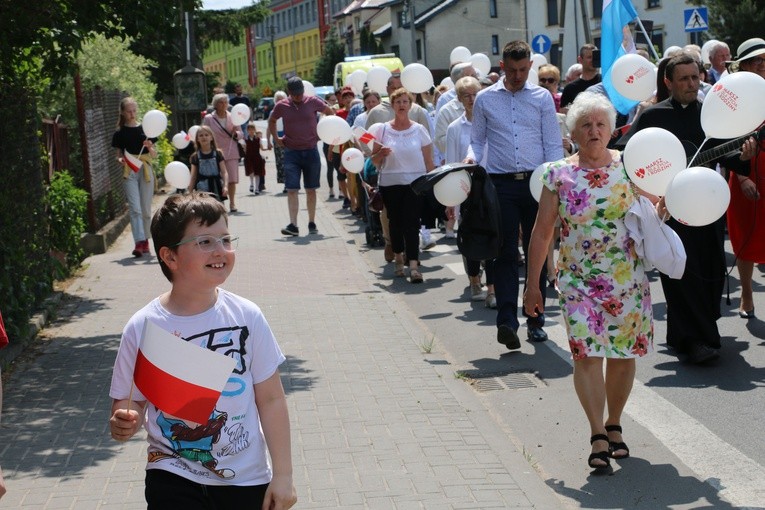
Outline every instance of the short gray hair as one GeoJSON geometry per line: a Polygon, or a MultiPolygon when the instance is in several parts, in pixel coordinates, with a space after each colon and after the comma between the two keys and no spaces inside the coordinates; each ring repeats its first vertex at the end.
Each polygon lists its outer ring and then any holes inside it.
{"type": "Polygon", "coordinates": [[[277,90],[274,95],[274,101],[277,102],[284,99],[287,99],[288,95],[287,97],[287,93],[281,90],[277,90]]]}
{"type": "Polygon", "coordinates": [[[470,62],[463,62],[454,65],[450,73],[450,77],[454,83],[462,77],[465,70],[470,67],[473,67],[470,62]]]}
{"type": "Polygon", "coordinates": [[[717,41],[712,43],[709,48],[708,55],[710,59],[719,51],[723,49],[730,51],[730,49],[727,43],[721,41],[717,41]]]}
{"type": "Polygon", "coordinates": [[[580,63],[575,63],[570,66],[567,71],[565,76],[565,80],[570,81],[573,76],[576,72],[581,73],[582,71],[582,64],[580,63]]]}
{"type": "Polygon", "coordinates": [[[566,118],[566,126],[570,133],[573,131],[579,119],[586,115],[592,114],[598,112],[606,113],[609,123],[611,132],[615,130],[616,116],[616,111],[609,99],[605,96],[596,92],[584,91],[577,95],[575,100],[569,108],[566,118]]]}
{"type": "Polygon", "coordinates": [[[212,99],[212,104],[214,108],[219,102],[224,101],[228,102],[228,95],[225,93],[218,93],[220,94],[215,94],[212,99]]]}

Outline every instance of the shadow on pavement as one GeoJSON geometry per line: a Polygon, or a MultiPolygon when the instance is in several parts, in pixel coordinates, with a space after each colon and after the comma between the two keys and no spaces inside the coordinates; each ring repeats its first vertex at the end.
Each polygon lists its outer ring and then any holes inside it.
{"type": "Polygon", "coordinates": [[[316,378],[312,376],[308,375],[311,371],[303,367],[305,360],[292,356],[287,356],[285,361],[280,368],[280,375],[285,394],[288,395],[300,391],[308,391],[312,389],[316,378]]]}
{"type": "Polygon", "coordinates": [[[77,477],[83,470],[115,455],[123,446],[110,438],[108,423],[111,401],[109,392],[113,363],[119,343],[119,335],[86,337],[58,337],[36,350],[34,357],[20,360],[4,389],[5,393],[3,424],[0,436],[4,469],[19,476],[29,475],[59,479],[77,477]]]}
{"type": "Polygon", "coordinates": [[[673,361],[654,365],[656,370],[667,372],[664,376],[651,378],[645,384],[650,387],[676,387],[699,388],[715,387],[723,391],[739,392],[750,391],[760,388],[765,384],[765,367],[754,367],[745,360],[743,353],[750,348],[750,343],[745,339],[738,339],[731,337],[722,337],[721,343],[720,358],[709,363],[701,365],[695,365],[678,361],[673,361]],[[710,371],[715,371],[712,377],[710,371]]]}
{"type": "Polygon", "coordinates": [[[596,509],[627,508],[642,508],[656,510],[675,508],[680,505],[689,505],[688,508],[697,508],[731,509],[735,507],[720,499],[717,489],[708,483],[691,476],[681,476],[673,465],[667,464],[653,465],[643,459],[633,457],[618,462],[618,468],[606,475],[590,475],[587,482],[580,488],[566,487],[565,482],[552,478],[546,480],[547,485],[563,497],[577,502],[577,507],[596,509]],[[654,490],[659,479],[663,486],[673,488],[665,491],[654,490]]]}

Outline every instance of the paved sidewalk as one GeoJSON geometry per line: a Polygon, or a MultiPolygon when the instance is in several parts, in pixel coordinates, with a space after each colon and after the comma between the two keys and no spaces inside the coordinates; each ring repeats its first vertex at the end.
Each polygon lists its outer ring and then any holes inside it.
{"type": "MultiPolygon", "coordinates": [[[[299,238],[284,238],[278,231],[288,223],[286,196],[278,194],[272,155],[268,163],[267,194],[249,196],[243,172],[237,202],[239,213],[230,218],[230,232],[240,236],[236,267],[225,287],[260,304],[287,358],[282,374],[291,415],[295,477],[299,500],[297,508],[447,509],[456,508],[560,508],[561,503],[519,451],[511,431],[501,429],[469,386],[455,378],[453,368],[440,355],[429,353],[432,336],[398,296],[386,290],[389,285],[403,289],[407,281],[381,281],[371,273],[352,238],[335,217],[341,201],[326,201],[327,189],[319,190],[318,235],[308,236],[304,194],[300,194],[299,238]]],[[[138,308],[169,287],[154,258],[132,259],[129,228],[106,254],[87,258],[82,275],[67,289],[58,318],[45,331],[32,350],[15,363],[6,386],[0,441],[0,459],[8,489],[1,508],[144,508],[143,491],[145,444],[143,434],[122,445],[109,438],[107,422],[111,403],[107,393],[122,326],[138,308]]]]}

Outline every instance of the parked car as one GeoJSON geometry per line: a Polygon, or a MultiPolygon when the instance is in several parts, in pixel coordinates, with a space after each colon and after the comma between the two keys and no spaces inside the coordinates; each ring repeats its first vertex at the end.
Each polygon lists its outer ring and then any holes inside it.
{"type": "Polygon", "coordinates": [[[255,108],[253,116],[255,120],[266,120],[269,116],[274,107],[274,99],[271,97],[265,97],[260,100],[259,105],[255,108]]]}

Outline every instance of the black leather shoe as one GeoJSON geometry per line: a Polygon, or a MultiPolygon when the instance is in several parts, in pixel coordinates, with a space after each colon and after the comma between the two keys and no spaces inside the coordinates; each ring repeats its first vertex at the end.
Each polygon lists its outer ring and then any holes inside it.
{"type": "Polygon", "coordinates": [[[527,337],[529,341],[534,342],[543,342],[548,340],[548,336],[544,330],[540,327],[528,327],[527,333],[527,337]]]}
{"type": "Polygon", "coordinates": [[[719,355],[718,351],[709,347],[705,345],[693,345],[689,350],[689,356],[688,361],[695,364],[702,364],[712,360],[717,359],[719,355]]]}
{"type": "Polygon", "coordinates": [[[516,333],[510,326],[506,325],[499,325],[497,332],[497,341],[502,344],[506,346],[509,350],[513,350],[518,349],[521,347],[520,341],[516,333]]]}

